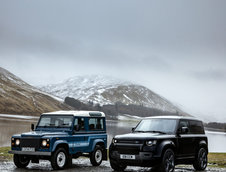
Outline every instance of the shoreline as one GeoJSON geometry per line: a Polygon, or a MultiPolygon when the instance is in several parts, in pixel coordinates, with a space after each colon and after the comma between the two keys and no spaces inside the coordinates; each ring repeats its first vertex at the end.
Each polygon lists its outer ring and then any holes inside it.
{"type": "MultiPolygon", "coordinates": [[[[33,116],[23,115],[7,114],[0,114],[0,120],[16,120],[28,122],[34,122],[39,119],[39,116],[33,116]]],[[[205,127],[205,131],[208,132],[212,133],[217,132],[215,133],[225,134],[226,136],[226,131],[222,130],[224,129],[209,128],[205,127]]],[[[112,119],[108,120],[110,121],[121,122],[125,121],[128,122],[128,121],[131,122],[136,122],[140,120],[137,118],[132,118],[132,116],[129,117],[132,119],[125,118],[116,120],[112,119]]]]}
{"type": "MultiPolygon", "coordinates": [[[[208,156],[208,167],[210,167],[225,168],[226,170],[226,153],[209,153],[208,156]]],[[[13,161],[13,155],[8,153],[8,151],[12,148],[10,147],[0,147],[0,162],[4,162],[13,161]]]]}

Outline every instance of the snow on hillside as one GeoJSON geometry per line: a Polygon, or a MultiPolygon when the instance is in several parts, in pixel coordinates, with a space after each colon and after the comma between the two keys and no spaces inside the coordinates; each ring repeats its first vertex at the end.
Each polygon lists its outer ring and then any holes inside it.
{"type": "Polygon", "coordinates": [[[134,84],[130,82],[124,81],[111,77],[102,76],[96,75],[90,76],[79,76],[71,78],[62,82],[58,84],[54,84],[41,87],[39,88],[43,91],[54,95],[63,99],[68,96],[68,97],[72,97],[86,103],[89,101],[91,101],[95,104],[99,103],[100,105],[109,104],[114,104],[117,102],[121,102],[125,104],[133,104],[142,105],[148,107],[156,108],[165,111],[175,112],[180,110],[167,100],[143,86],[134,84]]]}
{"type": "Polygon", "coordinates": [[[61,83],[57,84],[53,84],[41,87],[40,88],[41,90],[54,95],[58,97],[63,99],[68,96],[83,101],[88,102],[86,101],[90,100],[90,96],[95,95],[99,95],[98,97],[99,99],[95,101],[94,99],[94,103],[107,104],[101,101],[105,101],[107,100],[101,100],[102,98],[100,95],[105,91],[107,90],[105,89],[115,88],[120,85],[127,85],[131,84],[131,83],[118,80],[114,78],[109,78],[102,76],[96,75],[92,75],[94,76],[79,76],[67,79],[61,83]]]}

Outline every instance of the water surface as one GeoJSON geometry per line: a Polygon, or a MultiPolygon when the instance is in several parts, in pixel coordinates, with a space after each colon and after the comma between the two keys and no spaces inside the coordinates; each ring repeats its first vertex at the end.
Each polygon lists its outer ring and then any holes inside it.
{"type": "MultiPolygon", "coordinates": [[[[31,122],[32,123],[36,123],[38,119],[36,118],[23,118],[7,117],[0,116],[0,146],[10,146],[10,140],[12,135],[30,131],[31,122]]],[[[131,132],[131,129],[136,126],[137,122],[129,121],[116,121],[108,120],[107,123],[108,141],[108,145],[109,145],[112,139],[112,137],[118,134],[122,134],[126,133],[131,132]]],[[[220,132],[212,132],[206,131],[206,134],[208,138],[209,144],[209,151],[212,152],[226,152],[226,145],[225,147],[226,139],[226,133],[220,132]]]]}

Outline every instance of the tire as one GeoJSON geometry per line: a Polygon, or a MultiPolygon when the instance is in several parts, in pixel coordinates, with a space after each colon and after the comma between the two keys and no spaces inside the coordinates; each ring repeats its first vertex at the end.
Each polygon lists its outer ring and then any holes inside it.
{"type": "Polygon", "coordinates": [[[161,165],[160,163],[159,170],[161,172],[173,172],[175,167],[175,158],[173,150],[169,148],[169,149],[166,150],[163,155],[161,165]]]}
{"type": "Polygon", "coordinates": [[[93,166],[98,166],[102,163],[103,157],[103,149],[99,146],[95,146],[95,147],[94,151],[90,153],[90,161],[93,166]]]}
{"type": "Polygon", "coordinates": [[[113,170],[114,168],[114,171],[124,171],[125,170],[127,166],[123,164],[119,163],[118,162],[111,159],[110,160],[110,165],[113,170]]]}
{"type": "Polygon", "coordinates": [[[204,148],[200,148],[196,156],[196,158],[193,164],[193,166],[197,171],[201,171],[206,169],[208,161],[207,154],[207,150],[204,148]]]}
{"type": "Polygon", "coordinates": [[[14,154],[13,159],[14,160],[14,164],[19,168],[23,168],[27,167],[30,161],[31,160],[27,157],[23,155],[14,154]]]}
{"type": "Polygon", "coordinates": [[[58,148],[53,154],[51,158],[51,164],[53,169],[55,170],[64,169],[68,164],[68,154],[64,148],[58,148]]]}

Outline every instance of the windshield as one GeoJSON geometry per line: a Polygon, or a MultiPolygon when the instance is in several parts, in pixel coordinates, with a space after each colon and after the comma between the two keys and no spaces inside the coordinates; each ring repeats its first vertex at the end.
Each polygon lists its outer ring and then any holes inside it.
{"type": "Polygon", "coordinates": [[[40,119],[37,127],[52,128],[56,127],[57,128],[70,128],[72,124],[73,118],[73,116],[71,115],[42,115],[40,119]]]}
{"type": "Polygon", "coordinates": [[[134,132],[150,132],[166,134],[171,134],[175,132],[176,125],[177,121],[174,119],[144,119],[146,120],[142,120],[135,129],[134,132]]]}

